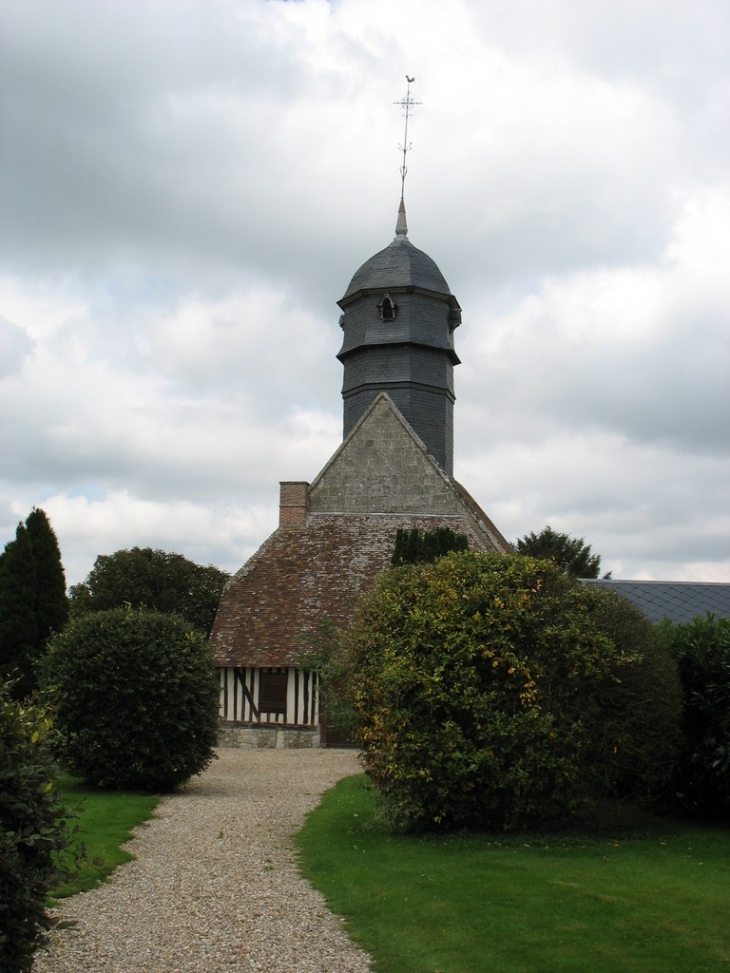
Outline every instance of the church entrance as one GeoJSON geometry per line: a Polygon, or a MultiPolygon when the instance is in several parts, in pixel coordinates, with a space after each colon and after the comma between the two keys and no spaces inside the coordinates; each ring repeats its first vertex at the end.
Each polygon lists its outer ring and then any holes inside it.
{"type": "Polygon", "coordinates": [[[329,720],[326,713],[322,725],[322,744],[328,748],[355,748],[357,745],[355,740],[353,731],[349,728],[345,728],[336,724],[329,720]]]}

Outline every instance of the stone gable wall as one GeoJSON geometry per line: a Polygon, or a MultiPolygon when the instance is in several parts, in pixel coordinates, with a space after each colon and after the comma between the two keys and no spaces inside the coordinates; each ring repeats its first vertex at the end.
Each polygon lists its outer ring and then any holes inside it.
{"type": "Polygon", "coordinates": [[[411,513],[463,515],[464,509],[446,477],[428,456],[425,449],[408,431],[384,396],[375,403],[372,410],[310,488],[309,501],[310,512],[365,513],[411,513]]]}

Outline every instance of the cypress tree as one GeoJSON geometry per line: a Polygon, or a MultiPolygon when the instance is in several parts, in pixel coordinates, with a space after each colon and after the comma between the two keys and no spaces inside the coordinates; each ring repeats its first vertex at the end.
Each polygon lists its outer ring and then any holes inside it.
{"type": "Polygon", "coordinates": [[[0,565],[0,672],[3,678],[15,680],[12,691],[15,699],[22,699],[31,693],[35,685],[33,674],[33,662],[36,656],[39,636],[36,608],[36,573],[30,539],[25,524],[19,523],[15,539],[6,546],[0,565]]]}
{"type": "Polygon", "coordinates": [[[43,509],[34,508],[26,521],[26,528],[30,539],[36,575],[36,601],[35,605],[39,632],[38,636],[43,648],[50,634],[62,631],[68,616],[68,599],[66,593],[66,584],[57,537],[43,509]]]}
{"type": "Polygon", "coordinates": [[[445,526],[441,526],[429,531],[422,532],[417,528],[407,529],[401,528],[397,529],[394,551],[391,562],[392,566],[430,562],[452,551],[463,551],[468,550],[468,539],[466,534],[456,532],[445,526]]]}
{"type": "Polygon", "coordinates": [[[63,630],[68,614],[68,601],[65,589],[65,579],[57,538],[44,511],[34,508],[24,523],[18,525],[15,540],[9,542],[0,558],[0,675],[16,680],[13,690],[16,699],[23,700],[36,689],[35,664],[42,654],[50,634],[63,630]]]}

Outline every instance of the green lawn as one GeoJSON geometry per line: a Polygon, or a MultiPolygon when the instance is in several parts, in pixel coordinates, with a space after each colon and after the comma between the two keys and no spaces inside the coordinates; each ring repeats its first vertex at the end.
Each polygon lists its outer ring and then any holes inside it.
{"type": "Polygon", "coordinates": [[[334,912],[346,917],[348,933],[373,956],[378,973],[621,973],[719,973],[730,970],[730,831],[695,827],[646,816],[621,814],[592,834],[498,836],[466,833],[443,837],[393,836],[376,822],[373,795],[363,775],[345,780],[326,795],[297,838],[304,874],[323,892],[334,912]]]}
{"type": "Polygon", "coordinates": [[[151,817],[159,801],[159,797],[127,792],[111,792],[95,790],[82,786],[77,779],[65,776],[58,783],[64,802],[70,808],[70,824],[78,824],[77,841],[83,852],[82,860],[71,878],[56,887],[52,892],[53,899],[63,898],[94,887],[110,874],[119,865],[134,857],[119,847],[131,838],[131,829],[151,817]]]}

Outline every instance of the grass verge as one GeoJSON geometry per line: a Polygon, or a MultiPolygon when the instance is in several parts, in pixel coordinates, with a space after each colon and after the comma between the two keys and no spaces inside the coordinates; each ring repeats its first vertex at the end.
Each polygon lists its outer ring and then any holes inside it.
{"type": "Polygon", "coordinates": [[[159,801],[159,797],[128,792],[106,792],[85,787],[75,778],[64,776],[58,780],[58,787],[70,812],[69,821],[71,825],[78,825],[77,846],[82,854],[74,873],[52,890],[52,899],[58,899],[91,889],[100,883],[119,865],[132,859],[132,855],[122,849],[121,845],[130,839],[132,829],[151,817],[159,801]]]}
{"type": "Polygon", "coordinates": [[[323,892],[331,909],[346,918],[348,933],[374,957],[374,968],[381,973],[591,973],[716,973],[730,970],[730,833],[625,812],[591,833],[521,835],[505,837],[472,833],[425,837],[393,835],[377,822],[374,796],[363,774],[340,782],[309,817],[297,838],[304,875],[323,892]]]}

